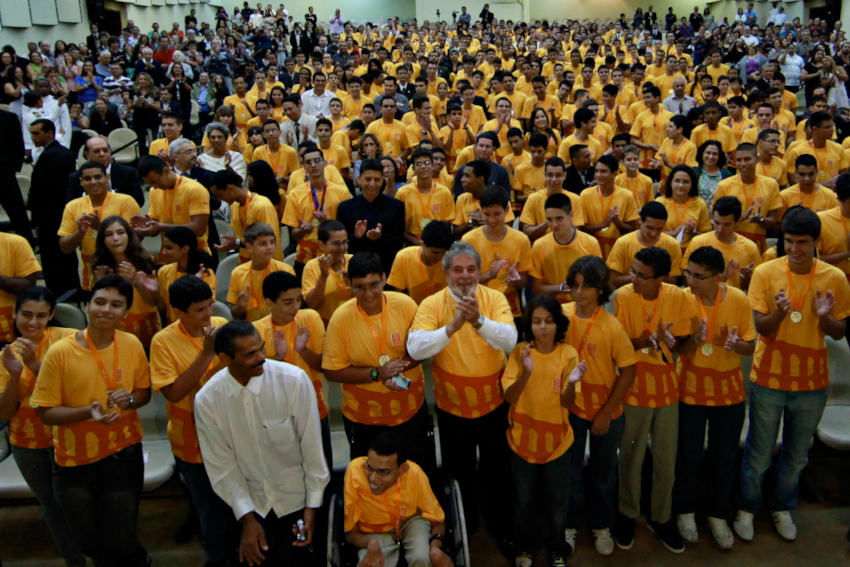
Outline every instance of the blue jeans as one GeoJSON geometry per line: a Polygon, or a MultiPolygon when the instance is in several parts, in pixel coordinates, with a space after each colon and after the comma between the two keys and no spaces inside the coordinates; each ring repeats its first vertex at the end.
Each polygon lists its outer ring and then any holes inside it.
{"type": "Polygon", "coordinates": [[[750,390],[749,428],[741,470],[741,509],[753,513],[758,511],[762,502],[762,484],[765,473],[770,466],[781,420],[784,416],[782,446],[778,457],[776,490],[767,503],[771,511],[790,510],[796,508],[799,477],[808,462],[808,450],[826,404],[827,390],[794,392],[770,389],[753,383],[750,390]]]}
{"type": "Polygon", "coordinates": [[[743,402],[735,405],[712,407],[679,403],[679,430],[675,480],[673,496],[673,514],[695,513],[698,509],[698,486],[706,429],[708,425],[707,468],[704,472],[708,488],[705,501],[705,511],[708,516],[718,518],[728,518],[732,509],[731,501],[734,488],[736,460],[745,410],[743,402]]]}
{"type": "Polygon", "coordinates": [[[139,501],[143,486],[144,470],[141,443],[137,443],[102,459],[86,465],[66,467],[54,465],[53,482],[54,492],[74,537],[84,553],[93,558],[96,567],[145,567],[148,557],[147,552],[138,541],[137,528],[139,501]]]}
{"type": "Polygon", "coordinates": [[[518,550],[535,555],[539,549],[543,536],[538,529],[535,512],[535,503],[540,502],[546,511],[545,515],[549,530],[548,545],[549,551],[569,556],[572,552],[564,538],[564,531],[569,499],[569,485],[563,480],[569,477],[571,458],[569,452],[547,463],[541,464],[531,464],[514,452],[510,450],[510,463],[514,485],[513,497],[514,505],[513,528],[518,550]]]}
{"type": "Polygon", "coordinates": [[[230,507],[214,492],[208,477],[203,463],[190,463],[175,457],[176,467],[178,472],[182,478],[197,510],[201,529],[203,547],[208,561],[225,561],[233,556],[236,548],[236,523],[230,507]]]}
{"type": "Polygon", "coordinates": [[[566,526],[573,529],[579,528],[587,505],[589,509],[588,523],[591,529],[601,529],[610,527],[617,507],[617,454],[626,420],[623,415],[611,421],[608,432],[603,435],[590,435],[592,422],[570,413],[569,418],[574,434],[574,441],[569,451],[571,458],[569,482],[570,486],[569,504],[566,526]],[[586,440],[590,436],[590,453],[586,471],[583,466],[585,454],[586,440]]]}

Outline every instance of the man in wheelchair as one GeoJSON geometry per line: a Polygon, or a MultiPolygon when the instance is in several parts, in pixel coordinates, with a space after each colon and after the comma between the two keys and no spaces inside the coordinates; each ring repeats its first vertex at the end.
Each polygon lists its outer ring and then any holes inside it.
{"type": "Polygon", "coordinates": [[[418,464],[405,460],[402,438],[394,432],[386,432],[379,435],[370,445],[367,456],[354,459],[347,468],[344,483],[344,528],[346,541],[358,549],[359,567],[395,567],[402,551],[409,567],[452,567],[452,561],[442,548],[445,531],[445,514],[431,489],[428,478],[418,464]]]}

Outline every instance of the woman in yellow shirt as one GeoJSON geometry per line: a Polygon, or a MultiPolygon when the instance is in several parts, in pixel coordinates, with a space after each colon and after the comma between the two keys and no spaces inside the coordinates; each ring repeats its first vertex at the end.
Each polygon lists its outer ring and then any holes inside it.
{"type": "Polygon", "coordinates": [[[9,440],[15,461],[23,477],[43,508],[45,521],[56,546],[68,565],[85,565],[85,559],[70,532],[53,491],[53,428],[44,424],[30,403],[30,399],[44,354],[57,341],[75,332],[75,329],[47,326],[54,314],[55,299],[51,291],[44,287],[34,285],[18,294],[14,315],[16,340],[2,349],[2,365],[0,369],[0,386],[4,390],[0,397],[0,420],[9,422],[9,440]]]}
{"type": "Polygon", "coordinates": [[[142,246],[139,238],[126,220],[119,216],[110,216],[102,221],[98,232],[93,263],[93,283],[108,274],[118,274],[133,285],[134,295],[132,305],[118,328],[136,335],[147,351],[154,334],[160,329],[159,313],[157,309],[158,289],[158,281],[155,274],[155,261],[142,246]]]}
{"type": "Polygon", "coordinates": [[[558,302],[549,296],[537,296],[528,303],[523,317],[524,335],[533,337],[532,341],[519,343],[512,352],[501,379],[505,399],[510,405],[507,438],[511,448],[510,463],[514,483],[514,535],[519,552],[516,559],[516,565],[530,565],[540,545],[539,532],[536,527],[534,510],[535,494],[538,490],[546,506],[549,525],[549,553],[553,565],[570,556],[573,551],[563,538],[568,498],[570,456],[568,450],[573,441],[573,432],[570,425],[568,408],[575,399],[575,385],[584,375],[586,364],[578,361],[578,354],[573,347],[563,342],[569,323],[558,302]]]}
{"type": "Polygon", "coordinates": [[[538,132],[544,134],[548,141],[545,158],[556,157],[561,141],[561,136],[549,126],[549,117],[544,108],[536,108],[532,111],[531,118],[532,129],[527,132],[525,139],[525,144],[527,148],[532,132],[538,132]]]}
{"type": "Polygon", "coordinates": [[[672,170],[666,181],[664,195],[656,200],[667,208],[668,216],[664,229],[667,234],[677,239],[683,251],[687,248],[689,241],[697,234],[709,231],[712,228],[705,201],[699,197],[698,179],[694,170],[686,165],[677,165],[672,170]]]}

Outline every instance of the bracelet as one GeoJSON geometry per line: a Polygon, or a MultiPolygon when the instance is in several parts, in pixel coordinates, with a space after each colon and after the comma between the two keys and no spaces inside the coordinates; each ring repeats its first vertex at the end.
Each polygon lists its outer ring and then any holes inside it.
{"type": "Polygon", "coordinates": [[[444,534],[432,534],[429,540],[429,544],[436,540],[443,544],[445,540],[445,538],[444,534]]]}
{"type": "Polygon", "coordinates": [[[131,393],[129,396],[129,409],[131,409],[135,407],[135,400],[133,395],[131,393]]]}

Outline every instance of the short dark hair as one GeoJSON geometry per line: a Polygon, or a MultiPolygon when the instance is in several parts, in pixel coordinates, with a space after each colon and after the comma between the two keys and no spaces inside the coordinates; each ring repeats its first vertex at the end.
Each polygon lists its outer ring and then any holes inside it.
{"type": "MultiPolygon", "coordinates": [[[[41,118],[34,121],[29,126],[40,126],[44,132],[56,132],[56,127],[54,123],[50,120],[45,118],[41,118]]],[[[31,90],[27,92],[32,92],[31,90]]],[[[38,98],[38,95],[35,96],[38,98]]]]}
{"type": "Polygon", "coordinates": [[[575,279],[576,275],[581,274],[583,278],[583,286],[599,290],[598,304],[602,305],[607,302],[613,292],[613,287],[610,281],[610,272],[604,261],[599,257],[588,255],[580,258],[571,265],[566,280],[568,285],[571,287],[575,285],[575,279]]]}
{"type": "Polygon", "coordinates": [[[48,304],[51,312],[55,311],[56,299],[52,291],[46,287],[37,285],[26,288],[16,296],[15,312],[16,311],[20,310],[23,304],[28,301],[42,301],[48,304]]]}
{"type": "Polygon", "coordinates": [[[650,201],[643,205],[639,212],[640,220],[645,222],[647,218],[657,219],[666,221],[669,215],[664,205],[656,201],[650,201]]]}
{"type": "Polygon", "coordinates": [[[190,308],[193,303],[212,299],[213,295],[210,287],[206,282],[194,275],[185,275],[175,280],[168,288],[169,300],[172,308],[185,312],[190,308]]]}
{"type": "Polygon", "coordinates": [[[381,276],[385,274],[385,270],[380,257],[374,252],[362,251],[355,254],[350,260],[348,266],[348,277],[350,281],[356,278],[364,278],[371,274],[377,274],[381,276]]]}
{"type": "Polygon", "coordinates": [[[781,222],[781,230],[782,234],[798,235],[810,235],[815,241],[819,238],[821,231],[821,223],[820,219],[816,213],[810,209],[800,206],[794,206],[787,210],[781,222]]]}
{"type": "Polygon", "coordinates": [[[422,232],[421,238],[425,246],[435,248],[448,250],[454,241],[451,231],[445,223],[441,222],[429,222],[424,228],[422,232]]]}
{"type": "Polygon", "coordinates": [[[702,167],[704,162],[704,152],[708,146],[713,146],[717,148],[719,155],[717,164],[719,168],[725,167],[727,160],[725,153],[720,142],[716,140],[707,140],[700,145],[697,151],[697,162],[700,167],[702,167]]]}
{"type": "Polygon", "coordinates": [[[817,170],[818,164],[817,160],[814,155],[809,154],[800,154],[795,161],[795,167],[799,168],[801,166],[814,166],[817,170]]]}
{"type": "Polygon", "coordinates": [[[614,155],[610,154],[603,154],[597,161],[597,165],[602,164],[609,168],[610,171],[615,174],[619,171],[619,161],[614,155]]]}
{"type": "Polygon", "coordinates": [[[281,271],[276,271],[267,275],[263,281],[262,286],[263,297],[274,302],[279,298],[280,294],[293,288],[301,288],[300,284],[296,276],[287,272],[281,271]]]}
{"type": "Polygon", "coordinates": [[[383,167],[378,159],[368,158],[370,159],[365,159],[361,162],[360,173],[361,175],[367,171],[377,171],[383,175],[383,167]]]}
{"type": "Polygon", "coordinates": [[[273,228],[267,224],[262,222],[255,222],[248,226],[243,233],[243,238],[245,242],[252,243],[257,239],[263,236],[273,236],[278,240],[273,228]]]}
{"type": "Polygon", "coordinates": [[[529,137],[528,144],[529,148],[535,147],[547,149],[548,145],[548,140],[547,136],[539,132],[532,132],[529,137]]]}
{"type": "Polygon", "coordinates": [[[482,139],[488,139],[493,143],[494,149],[499,149],[500,145],[500,141],[495,133],[491,131],[486,131],[477,135],[476,139],[476,143],[482,139]]]}
{"type": "Polygon", "coordinates": [[[813,113],[812,113],[808,120],[807,124],[813,127],[818,127],[824,122],[833,120],[832,116],[828,112],[822,111],[818,111],[813,113]]]}
{"type": "Polygon", "coordinates": [[[369,446],[369,450],[374,452],[380,456],[387,456],[396,455],[398,467],[406,461],[405,446],[406,445],[404,437],[399,433],[395,431],[385,431],[376,436],[369,446]]]}
{"type": "Polygon", "coordinates": [[[463,166],[471,169],[472,173],[475,177],[483,177],[485,181],[489,178],[490,174],[490,166],[488,162],[481,160],[474,160],[463,166]]]}
{"type": "Polygon", "coordinates": [[[228,185],[234,185],[240,188],[243,184],[243,178],[237,173],[230,169],[222,169],[213,174],[210,180],[210,189],[214,188],[220,190],[225,190],[228,185]]]}
{"type": "Polygon", "coordinates": [[[345,225],[341,222],[332,218],[320,224],[318,228],[317,235],[318,240],[326,244],[330,238],[330,232],[346,231],[345,225]]]}
{"type": "Polygon", "coordinates": [[[496,205],[500,206],[506,209],[509,207],[510,200],[508,195],[508,191],[503,187],[498,185],[489,185],[483,189],[479,197],[479,201],[481,209],[496,205]]]}
{"type": "Polygon", "coordinates": [[[725,263],[723,255],[721,251],[711,246],[702,246],[693,251],[689,257],[688,261],[698,265],[702,266],[711,272],[711,276],[721,273],[725,270],[725,263]]]}
{"type": "Polygon", "coordinates": [[[534,297],[527,303],[522,321],[522,326],[525,336],[532,338],[532,317],[536,308],[540,307],[545,309],[551,314],[556,325],[555,338],[555,343],[563,341],[569,326],[569,320],[564,314],[560,303],[549,295],[542,295],[534,297]]]}
{"type": "Polygon", "coordinates": [[[565,163],[561,158],[557,156],[552,156],[554,157],[547,158],[544,164],[544,172],[546,167],[562,167],[565,171],[567,167],[565,163]]]}
{"type": "Polygon", "coordinates": [[[742,205],[739,199],[734,196],[725,196],[717,199],[714,204],[712,210],[721,216],[733,215],[735,222],[739,221],[742,215],[742,205]]]}
{"type": "Polygon", "coordinates": [[[652,269],[654,278],[664,277],[669,275],[672,263],[670,255],[667,250],[656,246],[642,248],[635,255],[635,259],[645,265],[652,269]]]}
{"type": "Polygon", "coordinates": [[[836,181],[835,191],[839,201],[844,201],[850,198],[850,173],[844,173],[839,175],[836,181]]]}
{"type": "Polygon", "coordinates": [[[155,155],[147,155],[140,158],[137,168],[137,172],[140,178],[144,178],[148,175],[153,172],[159,173],[168,168],[168,164],[161,158],[155,155]]]}
{"type": "Polygon", "coordinates": [[[114,288],[125,298],[127,311],[131,308],[133,301],[133,296],[134,292],[133,285],[126,279],[116,274],[107,274],[92,285],[90,303],[97,291],[104,289],[114,288]]]}
{"type": "Polygon", "coordinates": [[[574,114],[574,120],[575,128],[580,128],[586,123],[590,122],[596,115],[590,110],[586,108],[581,108],[576,110],[574,114]]]}
{"type": "Polygon", "coordinates": [[[672,198],[673,193],[672,186],[672,180],[675,174],[679,172],[683,172],[687,174],[691,182],[691,187],[689,191],[689,197],[696,197],[699,193],[698,178],[694,170],[686,164],[680,164],[673,167],[670,172],[665,183],[665,196],[668,198],[672,198]]]}
{"type": "Polygon", "coordinates": [[[226,354],[231,358],[235,357],[235,347],[234,342],[237,337],[255,336],[258,332],[252,323],[242,319],[236,319],[229,322],[217,330],[214,341],[214,349],[216,354],[226,354]]]}
{"type": "Polygon", "coordinates": [[[561,209],[568,214],[572,213],[572,202],[568,195],[561,193],[557,193],[546,198],[544,205],[544,209],[555,208],[561,209]]]}
{"type": "Polygon", "coordinates": [[[84,163],[80,166],[78,170],[80,174],[87,169],[98,169],[106,175],[106,167],[102,163],[89,160],[84,163]]]}

